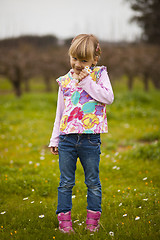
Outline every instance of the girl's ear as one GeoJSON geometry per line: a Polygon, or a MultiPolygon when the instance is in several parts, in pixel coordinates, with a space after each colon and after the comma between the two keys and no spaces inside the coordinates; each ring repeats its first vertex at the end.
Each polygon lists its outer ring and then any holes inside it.
{"type": "Polygon", "coordinates": [[[93,61],[93,65],[97,66],[96,65],[97,63],[99,58],[100,57],[96,56],[93,61]]]}

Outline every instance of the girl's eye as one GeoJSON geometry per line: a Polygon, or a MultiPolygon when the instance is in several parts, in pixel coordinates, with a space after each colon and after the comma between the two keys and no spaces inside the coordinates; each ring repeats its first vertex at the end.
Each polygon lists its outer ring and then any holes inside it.
{"type": "Polygon", "coordinates": [[[88,61],[86,60],[82,60],[82,62],[86,63],[88,61]]]}
{"type": "Polygon", "coordinates": [[[75,60],[77,60],[77,58],[75,57],[72,58],[75,60]]]}

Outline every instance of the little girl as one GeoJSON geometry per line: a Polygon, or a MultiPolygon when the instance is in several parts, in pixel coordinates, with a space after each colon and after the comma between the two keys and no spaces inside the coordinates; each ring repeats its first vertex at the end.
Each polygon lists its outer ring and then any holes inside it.
{"type": "Polygon", "coordinates": [[[56,213],[58,214],[59,228],[63,233],[68,233],[73,231],[71,218],[72,200],[72,189],[75,184],[75,174],[77,158],[79,158],[84,170],[85,178],[85,183],[87,187],[87,213],[86,228],[92,232],[98,231],[99,227],[99,221],[101,214],[101,185],[99,177],[100,147],[101,142],[100,137],[100,133],[104,133],[108,132],[106,112],[106,106],[113,102],[114,97],[110,81],[107,72],[106,67],[102,66],[100,67],[96,66],[101,53],[99,42],[95,36],[86,34],[81,34],[73,39],[69,49],[70,63],[72,69],[65,75],[57,79],[59,86],[58,98],[56,116],[53,130],[49,146],[53,155],[59,154],[60,182],[58,189],[58,204],[56,213]]]}

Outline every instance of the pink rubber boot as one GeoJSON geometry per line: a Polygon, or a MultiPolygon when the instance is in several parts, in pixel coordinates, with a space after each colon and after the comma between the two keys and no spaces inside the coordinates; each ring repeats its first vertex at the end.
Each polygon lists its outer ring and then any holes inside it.
{"type": "Polygon", "coordinates": [[[100,226],[99,223],[100,218],[101,214],[101,212],[97,211],[97,212],[95,211],[87,210],[87,217],[86,222],[87,226],[86,229],[89,230],[91,231],[89,232],[94,232],[98,231],[100,226]]]}
{"type": "Polygon", "coordinates": [[[70,210],[69,212],[65,213],[62,212],[58,214],[59,228],[60,231],[64,233],[69,233],[74,232],[73,228],[72,227],[71,212],[70,210]]]}

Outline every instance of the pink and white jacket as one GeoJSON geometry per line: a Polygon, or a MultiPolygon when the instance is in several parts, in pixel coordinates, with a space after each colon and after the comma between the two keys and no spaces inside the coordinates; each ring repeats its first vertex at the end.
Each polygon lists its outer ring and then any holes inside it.
{"type": "Polygon", "coordinates": [[[106,67],[102,66],[103,67],[94,67],[91,72],[88,76],[78,83],[78,80],[73,78],[73,70],[71,69],[66,75],[61,77],[57,79],[59,86],[58,98],[56,116],[53,129],[52,135],[50,141],[49,147],[54,146],[58,146],[59,139],[59,135],[66,134],[77,133],[81,134],[82,133],[88,134],[86,133],[104,133],[108,132],[107,118],[106,113],[106,105],[113,103],[114,97],[112,87],[107,72],[106,67]]]}

